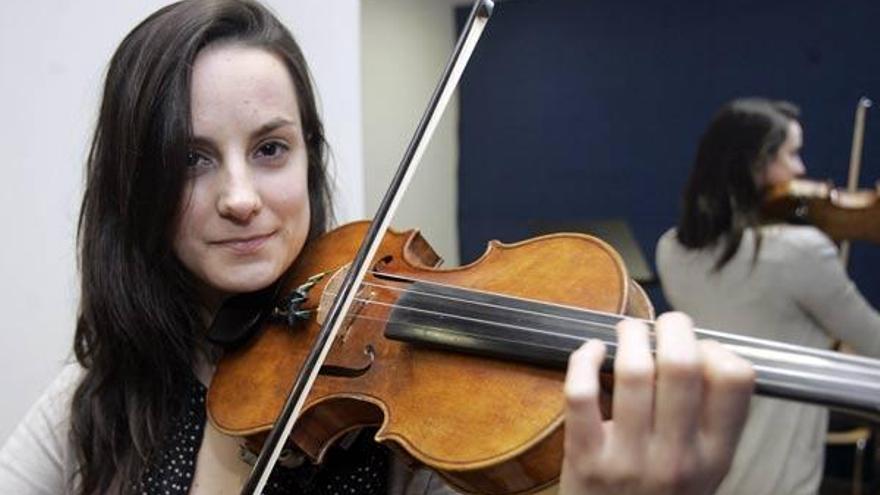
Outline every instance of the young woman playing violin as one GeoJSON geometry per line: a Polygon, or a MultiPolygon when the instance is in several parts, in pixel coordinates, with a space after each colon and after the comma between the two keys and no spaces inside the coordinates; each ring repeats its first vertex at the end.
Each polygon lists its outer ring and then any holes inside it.
{"type": "MultiPolygon", "coordinates": [[[[824,233],[811,226],[764,224],[760,213],[765,190],[802,175],[805,171],[800,155],[802,136],[798,109],[789,103],[759,99],[740,99],[725,105],[716,115],[700,141],[695,163],[684,193],[683,209],[678,226],[663,235],[657,247],[657,265],[665,295],[672,306],[692,315],[699,324],[712,328],[734,329],[749,335],[810,347],[829,349],[834,339],[841,339],[861,354],[880,357],[880,315],[865,301],[848,277],[838,257],[837,248],[824,233]]],[[[825,408],[756,397],[731,471],[717,493],[727,494],[816,494],[821,480],[827,413],[825,408]]]]}
{"type": "MultiPolygon", "coordinates": [[[[221,434],[206,419],[204,400],[220,351],[209,342],[208,329],[219,308],[232,296],[264,289],[282,276],[306,244],[326,231],[331,214],[325,168],[325,141],[305,60],[291,35],[266,8],[250,0],[188,0],[162,8],[137,26],[122,42],[111,61],[89,159],[79,229],[82,298],[74,344],[75,362],[65,369],[0,450],[0,492],[21,494],[174,493],[238,493],[250,468],[239,456],[240,439],[221,434]]],[[[709,494],[716,488],[731,461],[754,382],[751,366],[716,343],[696,340],[688,317],[669,313],[657,322],[657,360],[651,356],[647,326],[634,321],[620,324],[613,419],[603,420],[599,407],[599,367],[606,349],[592,340],[571,356],[565,388],[567,400],[565,453],[560,491],[569,494],[709,494]]],[[[452,493],[439,476],[403,465],[387,448],[362,435],[344,439],[323,465],[277,465],[264,493],[452,493]]]]}

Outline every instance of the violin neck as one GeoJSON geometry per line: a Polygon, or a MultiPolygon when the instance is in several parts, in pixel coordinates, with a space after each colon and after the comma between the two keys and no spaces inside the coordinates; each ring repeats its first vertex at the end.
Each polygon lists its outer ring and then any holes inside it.
{"type": "MultiPolygon", "coordinates": [[[[608,372],[612,369],[617,346],[614,325],[626,317],[430,283],[415,282],[398,300],[386,326],[385,334],[387,338],[461,352],[485,355],[564,369],[570,354],[589,339],[603,341],[608,350],[603,368],[608,372]]],[[[756,394],[821,405],[862,415],[880,415],[880,361],[866,358],[697,328],[697,337],[715,340],[752,362],[756,375],[756,394]]],[[[652,349],[656,343],[651,336],[652,349]]]]}

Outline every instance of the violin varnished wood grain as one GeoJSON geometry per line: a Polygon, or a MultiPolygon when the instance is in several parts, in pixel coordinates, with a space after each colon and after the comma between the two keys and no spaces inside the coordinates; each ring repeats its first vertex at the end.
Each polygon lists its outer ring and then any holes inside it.
{"type": "MultiPolygon", "coordinates": [[[[620,314],[628,310],[650,318],[650,303],[639,288],[632,285],[618,255],[605,243],[585,235],[551,235],[507,245],[493,241],[482,258],[466,266],[438,269],[439,258],[417,232],[391,232],[383,241],[375,268],[394,276],[393,280],[369,274],[358,296],[370,302],[357,307],[358,312],[339,333],[325,364],[358,372],[353,376],[319,375],[291,437],[294,444],[318,461],[330,445],[347,431],[369,425],[380,426],[376,438],[412,462],[433,468],[460,491],[489,494],[530,493],[552,486],[558,479],[563,453],[564,371],[527,364],[433,349],[388,339],[382,333],[392,305],[409,284],[400,278],[411,278],[545,302],[620,314]]],[[[241,436],[264,434],[272,425],[320,326],[314,317],[293,329],[271,324],[243,348],[225,357],[219,365],[206,399],[210,420],[224,433],[241,436]]],[[[293,270],[290,291],[314,274],[339,269],[351,260],[368,226],[364,222],[342,226],[307,246],[293,270]]],[[[325,278],[311,290],[305,307],[315,310],[329,277],[325,278]]]]}

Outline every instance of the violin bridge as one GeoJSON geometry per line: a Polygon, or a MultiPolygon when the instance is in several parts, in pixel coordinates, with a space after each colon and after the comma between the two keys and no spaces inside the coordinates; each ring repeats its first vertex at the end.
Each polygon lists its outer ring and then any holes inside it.
{"type": "MultiPolygon", "coordinates": [[[[318,307],[316,319],[319,324],[323,324],[329,310],[348,271],[350,265],[347,265],[335,271],[324,287],[318,307]]],[[[346,341],[349,334],[349,330],[354,319],[362,310],[365,305],[375,296],[374,292],[366,286],[362,286],[358,290],[351,307],[342,324],[337,340],[340,344],[346,341]]]]}

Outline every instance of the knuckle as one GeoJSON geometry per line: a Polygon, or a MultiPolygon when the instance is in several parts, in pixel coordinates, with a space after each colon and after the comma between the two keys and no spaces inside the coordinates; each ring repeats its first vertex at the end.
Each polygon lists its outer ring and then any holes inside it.
{"type": "Polygon", "coordinates": [[[660,374],[676,378],[691,379],[699,377],[702,373],[703,369],[703,362],[695,355],[680,355],[676,356],[660,355],[657,361],[657,367],[660,374]]]}
{"type": "Polygon", "coordinates": [[[635,319],[624,318],[618,322],[616,326],[619,331],[631,331],[647,333],[648,329],[647,325],[643,322],[635,319]]]}
{"type": "Polygon", "coordinates": [[[575,385],[569,382],[564,386],[564,392],[566,404],[571,408],[578,410],[588,407],[593,407],[598,403],[599,397],[599,388],[594,382],[584,383],[575,385]]]}
{"type": "Polygon", "coordinates": [[[662,330],[672,328],[677,330],[675,331],[680,331],[683,329],[691,329],[693,326],[693,320],[685,313],[678,311],[672,311],[660,315],[657,319],[657,321],[662,330]]]}
{"type": "Polygon", "coordinates": [[[591,342],[587,342],[579,347],[573,352],[569,356],[569,364],[579,363],[590,359],[592,352],[591,346],[591,342]]]}
{"type": "Polygon", "coordinates": [[[652,386],[655,378],[655,371],[653,363],[649,361],[648,362],[619,364],[615,369],[615,381],[621,385],[626,386],[634,386],[638,387],[645,386],[652,386]]]}
{"type": "MultiPolygon", "coordinates": [[[[566,454],[563,461],[563,471],[565,471],[575,478],[579,484],[593,484],[600,481],[600,475],[605,471],[600,458],[595,457],[583,454],[583,451],[573,451],[566,450],[566,454]]],[[[567,439],[565,443],[565,448],[568,449],[572,446],[567,439]]]]}
{"type": "Polygon", "coordinates": [[[692,483],[695,477],[699,472],[693,456],[682,453],[671,452],[663,456],[664,462],[659,463],[653,476],[655,482],[660,491],[671,493],[677,493],[681,491],[692,483]]]}
{"type": "Polygon", "coordinates": [[[640,482],[640,470],[638,463],[626,462],[612,462],[603,468],[601,475],[601,480],[597,479],[599,475],[598,473],[594,474],[594,481],[607,485],[620,487],[632,485],[636,484],[640,482]]]}
{"type": "Polygon", "coordinates": [[[565,466],[572,475],[581,483],[596,483],[599,479],[600,473],[604,472],[599,462],[595,459],[590,458],[586,456],[579,456],[570,458],[566,455],[565,466]]]}
{"type": "Polygon", "coordinates": [[[591,339],[582,345],[569,355],[568,361],[569,369],[578,368],[576,369],[591,368],[595,368],[594,361],[600,358],[605,351],[604,343],[591,339]]]}
{"type": "Polygon", "coordinates": [[[591,456],[587,454],[589,445],[588,440],[580,436],[566,435],[564,439],[563,446],[565,454],[565,462],[571,465],[571,467],[579,477],[582,471],[592,464],[590,464],[591,456]]]}
{"type": "Polygon", "coordinates": [[[736,446],[720,440],[722,439],[708,437],[704,437],[701,443],[703,446],[701,459],[702,465],[702,469],[710,473],[714,472],[724,474],[732,467],[733,462],[736,451],[736,446]]]}
{"type": "Polygon", "coordinates": [[[751,363],[745,359],[722,347],[719,343],[712,341],[700,343],[708,350],[709,357],[706,361],[706,378],[713,386],[735,390],[747,390],[753,387],[756,377],[754,369],[751,363]]]}

